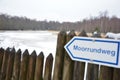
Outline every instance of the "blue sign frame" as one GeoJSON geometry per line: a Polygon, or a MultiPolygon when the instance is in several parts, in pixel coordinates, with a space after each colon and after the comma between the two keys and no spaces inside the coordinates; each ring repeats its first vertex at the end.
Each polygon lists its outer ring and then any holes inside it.
{"type": "MultiPolygon", "coordinates": [[[[101,42],[114,43],[118,45],[117,50],[116,62],[115,63],[111,62],[104,61],[100,60],[92,60],[93,62],[97,62],[102,63],[113,65],[118,65],[119,61],[119,55],[120,45],[120,41],[114,41],[100,40],[95,40],[95,42],[101,42]]],[[[71,51],[70,52],[69,46],[76,40],[90,41],[93,41],[93,39],[88,39],[90,38],[86,39],[88,38],[78,38],[76,37],[68,44],[67,45],[65,48],[69,51],[68,52],[71,56],[71,57],[80,61],[81,60],[88,61],[92,61],[91,60],[87,58],[75,57],[71,51]]]]}

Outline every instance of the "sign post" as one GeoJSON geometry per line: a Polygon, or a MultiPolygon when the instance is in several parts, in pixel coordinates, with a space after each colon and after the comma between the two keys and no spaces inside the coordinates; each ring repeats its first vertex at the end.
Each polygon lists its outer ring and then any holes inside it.
{"type": "Polygon", "coordinates": [[[85,64],[85,69],[84,76],[84,80],[86,80],[87,75],[87,71],[88,63],[87,61],[85,64]]]}
{"type": "Polygon", "coordinates": [[[72,60],[85,62],[90,63],[102,65],[113,67],[120,68],[120,55],[119,57],[120,51],[120,42],[119,40],[107,39],[97,38],[81,37],[76,37],[76,36],[72,38],[64,47],[68,53],[72,60]]]}

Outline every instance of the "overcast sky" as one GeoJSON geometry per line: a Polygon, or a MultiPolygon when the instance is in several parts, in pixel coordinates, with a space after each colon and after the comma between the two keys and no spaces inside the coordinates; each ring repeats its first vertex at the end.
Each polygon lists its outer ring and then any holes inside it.
{"type": "Polygon", "coordinates": [[[83,20],[85,18],[89,18],[91,16],[98,16],[100,11],[101,12],[108,11],[108,15],[110,16],[117,15],[115,16],[120,17],[120,0],[0,0],[0,13],[6,13],[10,15],[17,16],[25,16],[29,18],[40,20],[46,20],[44,19],[58,21],[62,22],[63,21],[71,21],[71,22],[83,20]]]}

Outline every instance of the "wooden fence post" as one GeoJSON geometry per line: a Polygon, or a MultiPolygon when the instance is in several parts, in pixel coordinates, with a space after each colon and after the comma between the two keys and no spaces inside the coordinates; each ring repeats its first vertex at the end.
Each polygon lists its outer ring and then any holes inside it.
{"type": "Polygon", "coordinates": [[[9,54],[8,63],[6,64],[8,64],[7,68],[6,79],[4,80],[11,80],[13,71],[13,67],[15,54],[15,49],[14,48],[12,49],[11,50],[9,54]]]}
{"type": "Polygon", "coordinates": [[[3,58],[4,54],[4,49],[2,48],[0,48],[0,74],[1,76],[1,71],[3,58]]]}
{"type": "Polygon", "coordinates": [[[42,51],[37,57],[36,62],[35,75],[34,80],[43,80],[42,73],[43,75],[43,69],[44,59],[44,55],[42,51]]]}
{"type": "Polygon", "coordinates": [[[52,76],[51,78],[52,71],[53,59],[52,53],[51,55],[50,53],[46,60],[45,66],[44,79],[45,80],[51,80],[52,76]]]}
{"type": "Polygon", "coordinates": [[[20,49],[16,52],[14,62],[13,73],[12,80],[19,80],[20,70],[21,58],[21,50],[20,49]]]}
{"type": "Polygon", "coordinates": [[[20,72],[20,79],[18,80],[26,80],[27,78],[27,73],[29,60],[29,55],[28,50],[24,50],[26,51],[23,53],[21,65],[20,72]]]}
{"type": "MultiPolygon", "coordinates": [[[[72,60],[71,59],[67,52],[65,50],[64,63],[63,72],[63,76],[62,80],[72,80],[73,78],[73,73],[74,65],[74,61],[72,60]]],[[[75,32],[73,31],[72,31],[67,35],[66,39],[66,43],[72,38],[75,36],[75,32]]]]}
{"type": "Polygon", "coordinates": [[[7,64],[8,66],[7,62],[8,64],[8,60],[10,49],[11,48],[7,48],[4,52],[3,60],[2,65],[1,71],[0,80],[5,80],[6,76],[7,64]]]}
{"type": "Polygon", "coordinates": [[[100,69],[100,80],[113,80],[113,68],[111,67],[101,66],[100,69]]]}
{"type": "Polygon", "coordinates": [[[120,80],[120,69],[118,68],[114,68],[113,76],[113,80],[120,80]]]}
{"type": "MultiPolygon", "coordinates": [[[[85,66],[85,62],[81,62],[75,61],[74,68],[74,73],[73,80],[84,80],[84,76],[85,66]]],[[[87,35],[85,31],[84,30],[77,36],[82,36],[87,37],[87,35]]]]}
{"type": "Polygon", "coordinates": [[[98,79],[99,71],[99,65],[88,63],[87,74],[87,80],[100,80],[98,79]]]}
{"type": "Polygon", "coordinates": [[[64,47],[66,40],[66,32],[65,31],[61,31],[58,35],[57,44],[56,55],[55,60],[55,64],[54,71],[53,80],[62,80],[62,75],[64,60],[64,51],[65,53],[64,47]]]}
{"type": "Polygon", "coordinates": [[[36,61],[36,52],[34,50],[31,55],[30,55],[28,68],[27,79],[28,80],[34,80],[35,69],[36,61]]]}
{"type": "Polygon", "coordinates": [[[113,80],[113,73],[114,69],[111,67],[104,66],[100,66],[100,80],[113,80]]]}
{"type": "MultiPolygon", "coordinates": [[[[87,74],[87,78],[85,79],[90,80],[98,80],[99,78],[98,79],[99,73],[99,65],[88,63],[87,74]]],[[[92,37],[101,37],[99,35],[95,35],[92,37]]]]}

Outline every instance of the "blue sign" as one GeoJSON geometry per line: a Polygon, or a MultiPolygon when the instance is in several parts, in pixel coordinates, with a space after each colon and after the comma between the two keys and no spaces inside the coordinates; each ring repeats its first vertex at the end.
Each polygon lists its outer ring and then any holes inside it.
{"type": "Polygon", "coordinates": [[[72,60],[79,61],[88,62],[90,63],[103,65],[107,66],[120,68],[120,55],[119,57],[120,50],[120,41],[118,40],[109,39],[97,38],[81,37],[76,37],[78,36],[74,37],[64,46],[64,47],[71,58],[72,60]]]}

